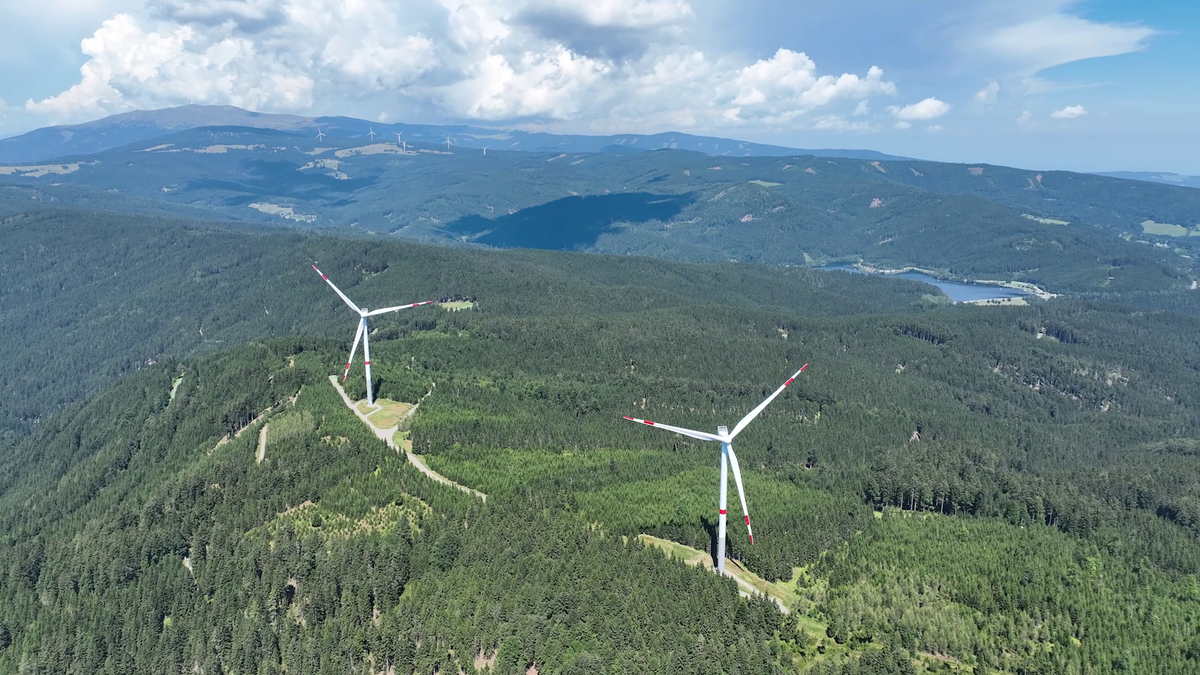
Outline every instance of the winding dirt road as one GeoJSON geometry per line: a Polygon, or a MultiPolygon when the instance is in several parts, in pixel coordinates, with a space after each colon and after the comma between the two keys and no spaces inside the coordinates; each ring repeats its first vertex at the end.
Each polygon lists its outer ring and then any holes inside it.
{"type": "MultiPolygon", "coordinates": [[[[410,463],[422,473],[434,481],[457,488],[486,502],[487,495],[481,492],[455,482],[430,469],[420,458],[405,448],[401,447],[394,442],[394,436],[398,429],[398,425],[382,429],[373,425],[366,415],[359,411],[337,380],[337,375],[331,375],[329,379],[331,383],[340,394],[345,405],[381,439],[390,447],[398,452],[404,453],[410,463]]],[[[419,403],[407,414],[411,417],[419,403]]]]}

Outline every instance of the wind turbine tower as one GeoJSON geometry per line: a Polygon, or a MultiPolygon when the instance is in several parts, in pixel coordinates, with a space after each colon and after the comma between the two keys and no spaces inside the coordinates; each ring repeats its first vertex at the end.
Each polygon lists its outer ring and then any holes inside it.
{"type": "Polygon", "coordinates": [[[321,141],[324,137],[325,135],[318,126],[318,132],[317,137],[318,141],[321,141]]]}
{"type": "Polygon", "coordinates": [[[738,491],[751,544],[754,542],[739,465],[732,446],[733,439],[808,367],[807,362],[781,386],[736,424],[731,433],[725,426],[719,426],[716,434],[692,430],[625,416],[624,419],[667,430],[682,435],[701,440],[719,442],[721,446],[721,461],[717,553],[717,567],[720,574],[725,575],[726,524],[728,467],[732,467],[734,478],[738,491]]]}
{"type": "Polygon", "coordinates": [[[453,142],[451,138],[450,138],[447,133],[445,143],[447,147],[447,151],[449,151],[451,146],[453,142]]]}
{"type": "Polygon", "coordinates": [[[368,135],[371,141],[373,141],[374,136],[376,135],[374,131],[373,133],[373,128],[369,128],[369,132],[368,135]]]}
{"type": "Polygon", "coordinates": [[[483,149],[483,156],[486,156],[487,154],[488,147],[491,147],[489,146],[485,146],[483,149]]]}
{"type": "Polygon", "coordinates": [[[368,317],[434,303],[432,300],[374,310],[370,311],[366,308],[361,308],[356,305],[330,281],[328,277],[313,265],[313,269],[318,273],[349,307],[359,314],[359,322],[351,352],[341,381],[345,382],[355,354],[360,338],[363,344],[367,400],[368,405],[374,405],[374,398],[372,389],[371,364],[369,349],[369,334],[367,321],[368,317]]]}

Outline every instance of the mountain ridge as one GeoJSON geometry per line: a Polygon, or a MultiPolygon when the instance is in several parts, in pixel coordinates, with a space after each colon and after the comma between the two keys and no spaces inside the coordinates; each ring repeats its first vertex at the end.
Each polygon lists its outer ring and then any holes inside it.
{"type": "Polygon", "coordinates": [[[376,135],[389,136],[397,132],[408,135],[406,140],[431,143],[443,142],[443,134],[455,134],[457,144],[477,149],[505,144],[510,150],[545,152],[639,152],[665,148],[694,150],[716,155],[749,156],[776,156],[799,154],[879,160],[904,158],[870,150],[836,149],[801,149],[716,137],[673,132],[650,134],[620,134],[601,136],[520,131],[459,124],[419,124],[374,122],[345,116],[306,117],[295,115],[253,112],[232,106],[210,106],[193,104],[173,108],[131,111],[79,124],[45,127],[0,140],[0,163],[18,163],[44,161],[76,155],[100,152],[139,141],[150,140],[176,131],[213,126],[239,126],[286,131],[326,132],[355,138],[367,136],[373,129],[376,135]]]}

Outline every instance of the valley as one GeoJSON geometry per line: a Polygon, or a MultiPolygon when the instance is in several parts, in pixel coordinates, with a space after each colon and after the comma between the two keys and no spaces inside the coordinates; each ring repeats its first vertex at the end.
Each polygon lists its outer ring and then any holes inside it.
{"type": "Polygon", "coordinates": [[[1200,673],[1200,312],[1191,244],[1162,223],[1194,223],[1199,203],[1187,188],[1076,174],[874,157],[680,151],[600,152],[576,138],[532,152],[363,141],[352,120],[325,126],[321,145],[297,128],[203,127],[176,129],[64,158],[28,160],[0,179],[0,363],[0,480],[0,672],[407,673],[747,673],[849,675],[888,673],[1200,673]],[[629,424],[624,416],[697,430],[742,418],[803,364],[811,364],[737,437],[738,475],[756,529],[750,542],[738,493],[730,488],[727,577],[716,576],[718,446],[629,424]],[[315,263],[354,301],[380,308],[419,299],[435,303],[370,317],[371,393],[358,354],[343,385],[351,312],[312,269],[315,263]],[[928,273],[917,278],[814,269],[828,265],[928,273]],[[990,283],[974,301],[954,302],[949,283],[990,283]]]}

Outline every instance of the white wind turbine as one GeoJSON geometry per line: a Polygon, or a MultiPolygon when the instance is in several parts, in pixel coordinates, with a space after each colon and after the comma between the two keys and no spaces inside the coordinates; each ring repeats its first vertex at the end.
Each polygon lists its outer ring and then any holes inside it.
{"type": "Polygon", "coordinates": [[[779,388],[737,423],[731,433],[725,426],[719,426],[716,434],[691,430],[626,416],[625,419],[673,432],[696,439],[721,443],[721,463],[717,552],[717,567],[720,574],[725,575],[726,512],[728,472],[728,466],[732,465],[734,476],[743,510],[751,544],[754,542],[739,465],[732,446],[733,439],[808,367],[807,362],[779,388]]]}
{"type": "Polygon", "coordinates": [[[318,141],[320,141],[324,138],[325,134],[324,135],[320,128],[318,128],[318,132],[317,137],[318,141]]]}
{"type": "Polygon", "coordinates": [[[372,390],[371,367],[369,348],[369,336],[367,328],[367,317],[374,316],[404,309],[434,303],[432,300],[374,310],[370,311],[366,308],[360,308],[356,305],[339,289],[314,264],[313,267],[346,304],[360,315],[359,323],[355,338],[345,370],[342,381],[345,381],[360,339],[363,344],[367,399],[368,405],[374,405],[374,399],[372,390]]]}
{"type": "Polygon", "coordinates": [[[483,156],[486,156],[487,152],[487,151],[490,146],[485,146],[483,149],[483,156]]]}
{"type": "Polygon", "coordinates": [[[369,131],[368,135],[371,141],[373,141],[374,136],[376,135],[372,128],[369,127],[369,131]]]}
{"type": "Polygon", "coordinates": [[[393,132],[393,134],[397,136],[397,145],[402,146],[403,150],[407,153],[407,146],[406,142],[401,139],[403,131],[399,132],[393,132]]]}
{"type": "Polygon", "coordinates": [[[450,138],[447,133],[445,143],[447,147],[448,152],[453,142],[451,138],[450,138]]]}

